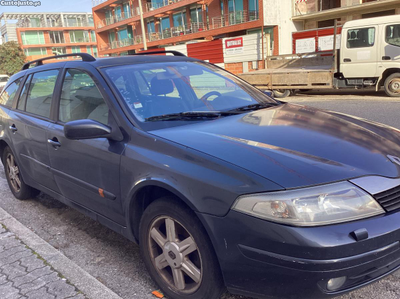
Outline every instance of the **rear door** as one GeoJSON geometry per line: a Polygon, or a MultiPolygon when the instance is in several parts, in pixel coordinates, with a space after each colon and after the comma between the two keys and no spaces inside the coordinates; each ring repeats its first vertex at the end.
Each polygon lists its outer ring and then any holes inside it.
{"type": "Polygon", "coordinates": [[[10,110],[8,122],[9,129],[13,131],[12,140],[14,153],[20,161],[23,175],[27,176],[26,181],[34,180],[38,184],[55,192],[59,192],[53,176],[50,169],[50,164],[47,146],[46,129],[52,122],[50,118],[50,114],[55,86],[59,71],[58,69],[54,69],[37,72],[29,75],[26,79],[18,101],[14,110],[10,110]]]}
{"type": "Polygon", "coordinates": [[[70,121],[82,119],[91,119],[110,126],[114,119],[109,110],[107,96],[105,89],[106,84],[101,77],[97,77],[85,69],[70,68],[64,70],[58,105],[58,122],[49,125],[47,138],[53,142],[48,144],[51,165],[57,183],[63,195],[70,200],[83,206],[99,214],[104,215],[116,222],[121,224],[125,223],[120,196],[119,173],[121,155],[124,149],[124,143],[112,141],[105,138],[101,138],[86,140],[68,140],[64,134],[64,124],[70,121]]]}
{"type": "Polygon", "coordinates": [[[378,42],[375,40],[378,35],[378,26],[368,26],[366,27],[343,29],[342,38],[346,38],[345,46],[341,48],[341,70],[345,78],[373,78],[378,76],[377,65],[378,59],[378,42]]]}

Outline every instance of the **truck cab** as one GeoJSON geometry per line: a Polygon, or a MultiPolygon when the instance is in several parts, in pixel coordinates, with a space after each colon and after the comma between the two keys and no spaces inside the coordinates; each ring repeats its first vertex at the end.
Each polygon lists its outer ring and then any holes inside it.
{"type": "Polygon", "coordinates": [[[339,72],[346,81],[345,84],[350,85],[376,86],[377,91],[383,84],[388,95],[395,96],[400,93],[400,16],[396,15],[376,18],[351,21],[344,24],[342,31],[339,72]]]}

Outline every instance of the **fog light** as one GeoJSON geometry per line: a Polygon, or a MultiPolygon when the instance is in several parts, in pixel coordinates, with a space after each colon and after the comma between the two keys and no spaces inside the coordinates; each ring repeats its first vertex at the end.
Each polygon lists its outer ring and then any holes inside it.
{"type": "Polygon", "coordinates": [[[346,281],[346,276],[343,277],[335,278],[330,279],[327,283],[327,289],[330,291],[335,291],[339,289],[343,286],[346,281]]]}

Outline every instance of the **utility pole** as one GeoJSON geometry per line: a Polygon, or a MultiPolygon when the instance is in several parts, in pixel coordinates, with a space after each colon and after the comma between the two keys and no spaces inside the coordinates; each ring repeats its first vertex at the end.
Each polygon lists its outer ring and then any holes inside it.
{"type": "Polygon", "coordinates": [[[139,0],[139,8],[140,18],[142,33],[143,40],[144,50],[147,50],[147,45],[146,32],[144,24],[143,13],[142,4],[142,0],[139,0]]]}

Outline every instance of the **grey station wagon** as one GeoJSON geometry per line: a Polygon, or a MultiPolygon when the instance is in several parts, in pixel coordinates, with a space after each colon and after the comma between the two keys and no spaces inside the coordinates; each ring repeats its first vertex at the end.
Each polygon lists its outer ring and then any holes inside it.
{"type": "Polygon", "coordinates": [[[83,53],[63,56],[80,56],[82,60],[43,64],[44,59],[27,63],[20,72],[11,77],[0,97],[0,151],[10,189],[17,199],[32,198],[41,191],[82,212],[140,245],[142,256],[151,276],[169,299],[216,299],[226,288],[233,293],[256,297],[315,298],[332,297],[380,279],[400,267],[400,130],[342,114],[277,101],[233,75],[214,65],[173,52],[174,56],[164,55],[143,55],[98,59],[83,53]]]}

